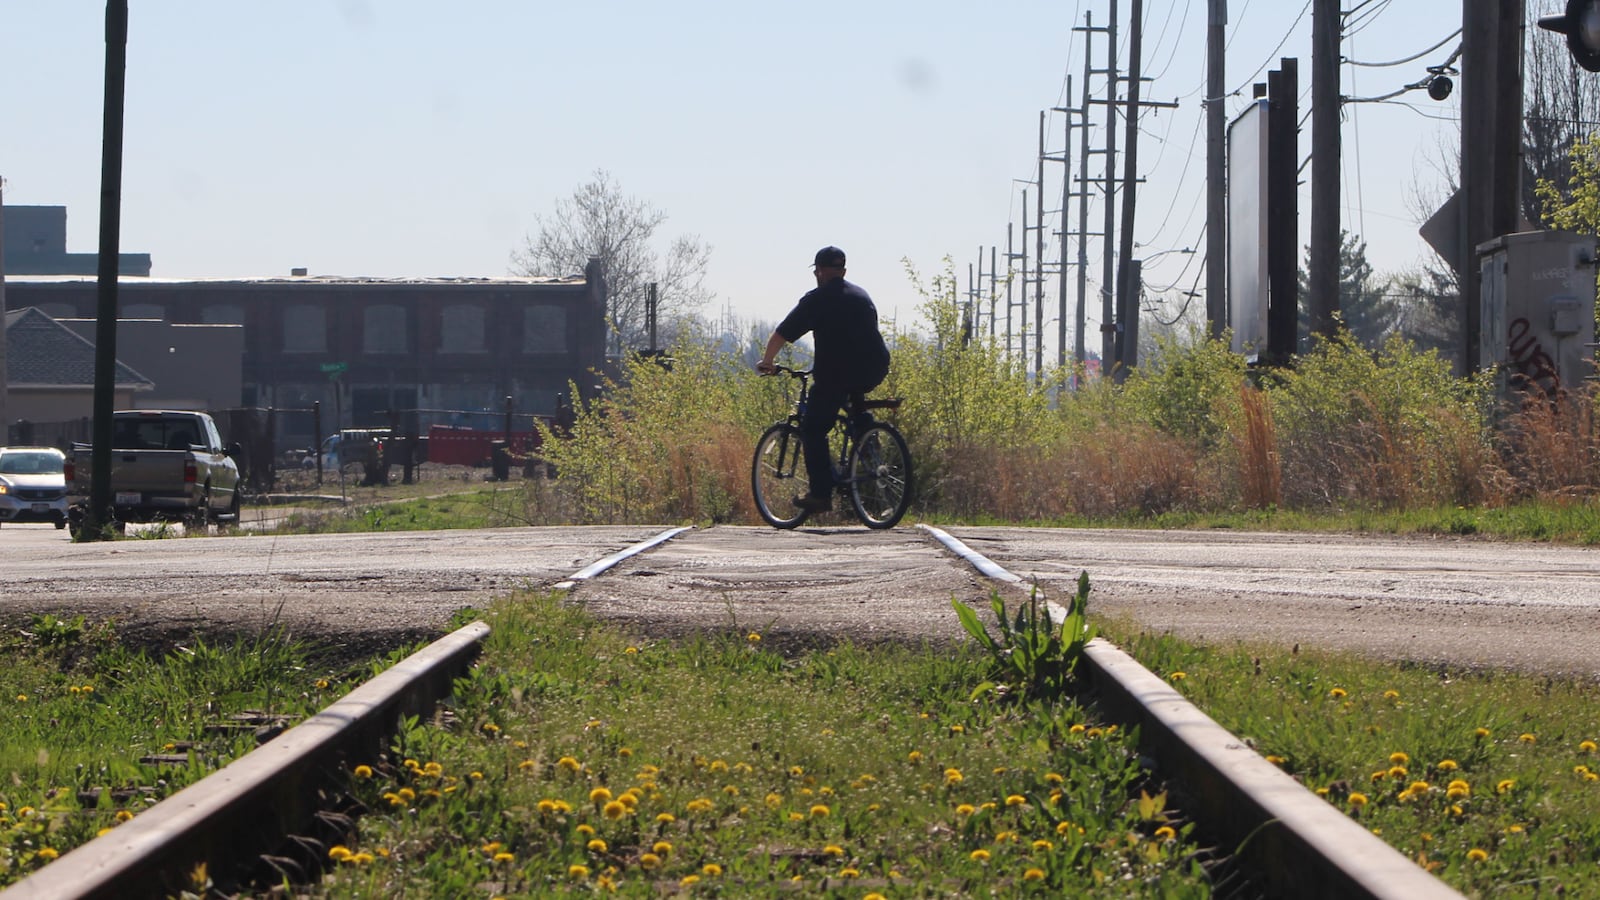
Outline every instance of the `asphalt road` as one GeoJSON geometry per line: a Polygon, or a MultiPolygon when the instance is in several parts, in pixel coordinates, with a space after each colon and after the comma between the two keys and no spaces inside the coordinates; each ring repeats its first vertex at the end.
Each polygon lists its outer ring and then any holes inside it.
{"type": "MultiPolygon", "coordinates": [[[[948,527],[948,532],[1057,599],[1071,591],[1080,570],[1091,575],[1091,612],[1198,639],[1320,646],[1433,663],[1519,668],[1556,674],[1600,675],[1600,657],[1591,646],[1600,624],[1600,550],[1470,540],[1369,538],[1363,536],[948,527]]],[[[660,532],[662,527],[530,528],[364,535],[270,535],[74,544],[48,525],[0,528],[0,624],[12,626],[41,611],[117,619],[124,633],[174,641],[191,633],[246,633],[276,622],[307,636],[365,646],[437,634],[456,611],[524,587],[548,587],[589,564],[660,532]]],[[[603,616],[629,622],[648,635],[712,628],[755,629],[781,641],[959,639],[950,598],[982,603],[990,586],[920,529],[803,528],[788,533],[762,528],[720,527],[690,531],[577,587],[572,595],[603,616]]]]}

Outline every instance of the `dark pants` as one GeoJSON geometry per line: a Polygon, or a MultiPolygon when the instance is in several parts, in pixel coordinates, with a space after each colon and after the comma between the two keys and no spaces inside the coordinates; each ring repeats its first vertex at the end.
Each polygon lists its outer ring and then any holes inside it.
{"type": "Polygon", "coordinates": [[[837,421],[837,415],[847,400],[853,398],[858,405],[864,399],[866,392],[877,386],[876,382],[863,389],[852,390],[845,387],[830,385],[813,385],[810,390],[805,414],[801,422],[802,441],[809,483],[809,497],[831,499],[834,485],[833,465],[827,437],[837,421]]]}

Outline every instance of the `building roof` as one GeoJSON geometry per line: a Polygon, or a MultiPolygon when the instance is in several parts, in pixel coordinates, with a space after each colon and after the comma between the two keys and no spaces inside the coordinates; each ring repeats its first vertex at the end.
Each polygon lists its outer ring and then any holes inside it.
{"type": "MultiPolygon", "coordinates": [[[[480,276],[382,277],[325,275],[289,276],[161,278],[120,276],[117,283],[123,286],[154,285],[220,285],[224,284],[247,285],[371,285],[380,286],[489,285],[521,286],[532,285],[583,285],[587,281],[582,273],[563,277],[480,276]]],[[[30,275],[14,276],[7,274],[7,284],[72,284],[97,282],[96,276],[60,275],[30,275]]]]}
{"type": "MultiPolygon", "coordinates": [[[[96,346],[35,307],[28,307],[5,313],[5,327],[7,379],[10,387],[56,387],[93,388],[95,383],[96,346]]],[[[155,384],[124,363],[117,362],[115,386],[141,391],[153,390],[155,384]]]]}

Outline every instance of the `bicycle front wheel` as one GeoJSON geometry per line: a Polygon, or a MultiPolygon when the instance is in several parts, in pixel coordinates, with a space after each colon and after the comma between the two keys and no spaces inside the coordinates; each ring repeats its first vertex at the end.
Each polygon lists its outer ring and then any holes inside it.
{"type": "Polygon", "coordinates": [[[751,482],[754,501],[760,516],[773,527],[787,529],[796,527],[807,518],[807,512],[793,505],[793,497],[804,492],[807,477],[800,432],[797,427],[788,423],[778,423],[767,429],[758,441],[752,464],[751,482]]]}
{"type": "Polygon", "coordinates": [[[861,435],[852,451],[849,466],[850,498],[857,516],[868,528],[887,529],[897,524],[908,509],[912,491],[912,464],[906,440],[889,424],[877,424],[861,435]]]}

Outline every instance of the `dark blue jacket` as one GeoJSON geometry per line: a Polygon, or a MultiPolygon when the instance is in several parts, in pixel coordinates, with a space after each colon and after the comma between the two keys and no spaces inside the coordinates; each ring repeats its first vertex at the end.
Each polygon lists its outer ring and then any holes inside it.
{"type": "Polygon", "coordinates": [[[889,369],[889,351],[879,330],[875,306],[866,291],[841,277],[828,282],[805,294],[775,331],[791,344],[808,333],[814,334],[815,353],[813,369],[815,385],[865,393],[882,382],[889,369]]]}

